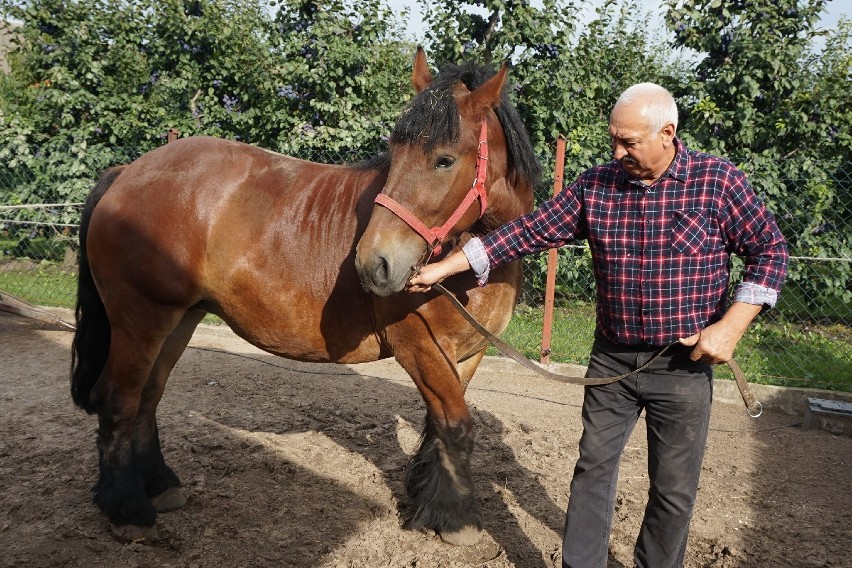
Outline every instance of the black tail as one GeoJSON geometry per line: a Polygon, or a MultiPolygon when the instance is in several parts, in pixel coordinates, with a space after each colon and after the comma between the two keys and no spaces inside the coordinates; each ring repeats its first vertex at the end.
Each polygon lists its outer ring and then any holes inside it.
{"type": "Polygon", "coordinates": [[[103,173],[87,198],[82,212],[79,234],[79,272],[76,311],[76,329],[72,346],[71,379],[71,395],[75,404],[90,414],[97,410],[94,403],[90,400],[91,390],[99,378],[105,366],[110,346],[110,324],[102,301],[96,288],[87,257],[86,245],[87,233],[92,212],[108,189],[123,170],[123,165],[109,169],[103,173]]]}

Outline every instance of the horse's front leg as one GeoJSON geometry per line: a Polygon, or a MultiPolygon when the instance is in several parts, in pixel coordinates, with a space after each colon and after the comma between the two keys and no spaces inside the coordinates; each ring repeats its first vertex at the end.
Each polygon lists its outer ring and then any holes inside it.
{"type": "Polygon", "coordinates": [[[474,447],[474,432],[472,419],[463,395],[469,376],[460,377],[454,357],[434,345],[426,347],[422,345],[403,352],[397,351],[394,356],[413,378],[427,406],[426,422],[418,450],[412,458],[406,474],[407,493],[413,502],[414,511],[408,526],[412,528],[430,528],[436,531],[446,543],[471,546],[481,538],[482,516],[476,500],[470,466],[471,455],[474,447]]]}

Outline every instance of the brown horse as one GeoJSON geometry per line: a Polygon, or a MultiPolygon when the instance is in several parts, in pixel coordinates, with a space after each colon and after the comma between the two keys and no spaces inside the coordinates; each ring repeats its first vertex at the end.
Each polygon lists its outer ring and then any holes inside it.
{"type": "MultiPolygon", "coordinates": [[[[155,413],[170,373],[205,313],[217,314],[242,338],[271,353],[300,361],[358,363],[393,356],[412,377],[425,401],[428,414],[421,444],[410,465],[405,485],[414,506],[410,526],[434,528],[448,543],[470,544],[479,537],[482,525],[469,470],[474,430],[463,392],[484,354],[485,344],[442,296],[401,292],[410,276],[440,243],[453,249],[470,234],[482,233],[529,210],[539,169],[523,126],[505,96],[506,66],[497,73],[471,64],[449,65],[432,81],[422,49],[417,52],[412,80],[418,93],[401,116],[390,139],[389,153],[362,165],[336,166],[311,163],[239,143],[204,137],[183,139],[150,152],[130,164],[105,172],[87,199],[80,228],[80,272],[72,368],[72,400],[98,419],[99,478],[93,489],[94,499],[109,518],[115,535],[124,540],[156,538],[155,515],[184,505],[179,479],[162,456],[155,413]],[[478,169],[487,175],[484,194],[468,198],[485,130],[490,159],[478,169]],[[427,226],[447,225],[437,238],[421,236],[390,209],[406,212],[427,226]]],[[[515,264],[493,272],[488,285],[480,288],[469,275],[452,278],[445,283],[488,328],[499,333],[509,322],[521,281],[520,266],[515,264]]]]}

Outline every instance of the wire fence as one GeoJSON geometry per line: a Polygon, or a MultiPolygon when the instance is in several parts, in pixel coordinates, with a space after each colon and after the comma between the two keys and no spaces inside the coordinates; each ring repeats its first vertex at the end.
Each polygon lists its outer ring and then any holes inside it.
{"type": "MultiPolygon", "coordinates": [[[[744,337],[737,350],[737,358],[750,380],[771,384],[852,391],[852,253],[850,247],[852,216],[852,160],[831,169],[828,178],[819,180],[819,192],[830,192],[830,207],[808,200],[797,200],[794,211],[785,210],[783,195],[811,192],[814,181],[803,168],[798,178],[795,168],[788,168],[778,200],[766,198],[790,244],[790,275],[778,305],[758,318],[744,337]],[[812,222],[806,232],[795,225],[803,219],[812,222]]],[[[99,172],[115,164],[128,163],[147,149],[113,148],[109,151],[77,152],[80,170],[68,172],[67,161],[33,150],[29,160],[9,161],[0,165],[0,290],[38,305],[73,308],[76,293],[77,227],[83,198],[99,172]],[[52,203],[29,203],[36,196],[45,195],[44,187],[51,188],[52,203]]],[[[593,339],[595,291],[590,252],[584,242],[559,249],[550,361],[586,364],[593,339]]],[[[520,303],[504,338],[534,359],[540,358],[547,257],[546,253],[524,259],[525,284],[520,303]]],[[[365,158],[357,150],[350,153],[312,153],[301,158],[328,163],[349,163],[365,158]]],[[[736,257],[732,263],[732,281],[735,285],[743,265],[736,257]]],[[[761,171],[750,171],[744,168],[760,193],[761,171]]],[[[552,181],[538,188],[539,201],[549,196],[552,181]]],[[[565,172],[567,182],[578,172],[565,172]]],[[[725,377],[722,366],[718,375],[725,377]]]]}

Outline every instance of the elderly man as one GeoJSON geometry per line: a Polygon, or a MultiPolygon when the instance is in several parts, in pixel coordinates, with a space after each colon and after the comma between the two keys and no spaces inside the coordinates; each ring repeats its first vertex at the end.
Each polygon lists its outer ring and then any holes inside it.
{"type": "Polygon", "coordinates": [[[463,250],[424,268],[409,282],[409,291],[424,291],[448,276],[471,268],[484,285],[490,270],[525,255],[587,238],[592,254],[597,290],[596,330],[587,377],[614,376],[638,369],[666,345],[676,344],[648,368],[610,385],[585,387],[579,455],[571,485],[563,545],[563,567],[606,567],[620,456],[642,410],[647,424],[649,495],[634,554],[635,565],[642,568],[681,567],[707,438],[712,396],[713,364],[727,361],[755,315],[776,303],[786,271],[787,253],[785,240],[743,173],[723,159],[688,149],[677,137],[678,111],[671,93],[656,84],[644,83],[627,88],[613,107],[609,128],[614,160],[584,172],[573,184],[531,213],[514,220],[486,236],[468,241],[463,250]],[[731,253],[744,258],[743,282],[737,286],[732,304],[727,305],[731,253]]]}

